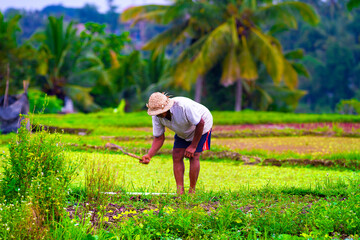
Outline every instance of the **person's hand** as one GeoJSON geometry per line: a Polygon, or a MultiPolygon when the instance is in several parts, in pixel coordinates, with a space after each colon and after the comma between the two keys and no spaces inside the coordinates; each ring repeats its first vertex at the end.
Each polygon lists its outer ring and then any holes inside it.
{"type": "Polygon", "coordinates": [[[194,154],[196,150],[196,147],[195,147],[191,145],[187,147],[185,151],[185,154],[184,154],[186,158],[190,158],[189,159],[194,157],[194,154]]]}
{"type": "Polygon", "coordinates": [[[149,163],[151,159],[151,157],[147,154],[143,156],[142,155],[142,160],[139,160],[139,163],[145,164],[149,164],[149,163]]]}

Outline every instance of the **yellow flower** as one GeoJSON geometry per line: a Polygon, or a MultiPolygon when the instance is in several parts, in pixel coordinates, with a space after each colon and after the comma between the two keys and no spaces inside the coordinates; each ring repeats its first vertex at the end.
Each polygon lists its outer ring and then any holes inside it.
{"type": "Polygon", "coordinates": [[[235,222],[237,223],[241,223],[243,221],[240,219],[236,219],[235,222]]]}

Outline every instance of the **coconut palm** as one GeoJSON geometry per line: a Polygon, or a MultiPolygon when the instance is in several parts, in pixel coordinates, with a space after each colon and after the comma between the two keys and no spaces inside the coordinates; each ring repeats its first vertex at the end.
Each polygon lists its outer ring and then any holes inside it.
{"type": "MultiPolygon", "coordinates": [[[[297,28],[297,17],[300,16],[306,21],[312,24],[317,24],[319,20],[313,9],[309,5],[299,2],[286,2],[272,3],[272,1],[257,1],[256,0],[239,2],[231,1],[227,1],[226,7],[222,7],[224,18],[224,22],[204,37],[203,43],[196,47],[199,51],[192,58],[192,65],[184,64],[177,70],[186,74],[176,76],[175,81],[181,83],[187,80],[194,81],[196,74],[203,75],[220,62],[222,63],[222,74],[221,81],[222,85],[228,86],[236,82],[236,88],[235,111],[241,110],[242,88],[244,81],[253,81],[258,79],[258,71],[259,67],[264,66],[276,85],[283,81],[286,86],[293,90],[297,85],[297,73],[293,66],[284,56],[281,45],[277,39],[271,35],[276,31],[288,28],[297,28]],[[261,29],[270,29],[266,32],[261,29]]],[[[187,57],[183,57],[184,62],[189,61],[187,57]]],[[[191,55],[185,51],[183,55],[191,55]]]]}
{"type": "MultiPolygon", "coordinates": [[[[173,6],[173,10],[180,9],[187,9],[179,7],[184,3],[203,4],[203,13],[212,24],[196,38],[188,39],[190,45],[180,55],[174,71],[174,83],[188,89],[196,81],[196,100],[200,100],[201,89],[201,81],[206,73],[218,63],[222,63],[223,73],[220,81],[224,86],[228,86],[236,82],[236,91],[235,110],[241,110],[242,88],[243,81],[252,81],[258,79],[258,69],[261,62],[266,68],[268,73],[277,85],[282,81],[292,89],[297,85],[297,74],[294,68],[284,57],[280,43],[271,34],[277,31],[297,27],[297,17],[301,17],[306,21],[315,25],[319,20],[313,9],[309,5],[299,2],[280,2],[274,3],[270,0],[222,1],[213,0],[209,3],[186,1],[177,1],[173,6]],[[267,32],[263,31],[263,27],[269,30],[267,32]],[[215,21],[211,20],[215,15],[215,21]]],[[[156,8],[148,6],[131,9],[124,18],[131,16],[137,21],[143,19],[152,19],[147,16],[157,19],[162,19],[171,12],[172,6],[156,6],[156,8]]],[[[144,49],[152,49],[163,48],[170,43],[174,42],[184,36],[184,29],[180,27],[170,27],[167,31],[157,36],[145,45],[144,49]]],[[[201,19],[197,14],[189,9],[186,16],[194,21],[201,19]]],[[[170,18],[175,22],[176,18],[170,18]]]]}
{"type": "MultiPolygon", "coordinates": [[[[153,38],[143,46],[143,50],[149,50],[154,52],[153,56],[155,57],[160,53],[164,52],[166,47],[171,44],[175,47],[173,53],[176,58],[183,49],[185,49],[197,42],[204,36],[216,27],[220,22],[221,18],[219,10],[215,5],[205,1],[179,0],[172,5],[151,5],[139,6],[130,8],[123,12],[121,17],[122,21],[126,21],[133,20],[133,25],[141,21],[149,21],[161,24],[168,25],[168,29],[153,38]]],[[[204,75],[197,75],[197,85],[195,97],[195,101],[200,101],[202,83],[204,75]]],[[[189,90],[191,86],[191,82],[178,83],[175,81],[176,84],[181,86],[186,89],[189,90]]],[[[173,72],[173,76],[177,73],[173,72]]]]}
{"type": "Polygon", "coordinates": [[[70,71],[65,71],[65,59],[71,47],[76,34],[76,30],[73,26],[73,22],[70,22],[65,29],[64,24],[63,17],[57,18],[53,16],[48,17],[48,22],[44,31],[33,34],[32,40],[36,46],[39,42],[41,44],[38,48],[39,65],[37,71],[39,74],[45,76],[47,83],[44,87],[45,92],[50,95],[55,95],[64,100],[65,95],[63,87],[65,86],[69,72],[70,71]]]}

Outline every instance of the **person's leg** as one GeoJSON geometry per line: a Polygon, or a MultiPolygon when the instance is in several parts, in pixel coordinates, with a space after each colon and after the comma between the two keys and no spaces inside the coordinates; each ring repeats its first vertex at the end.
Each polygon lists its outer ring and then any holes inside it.
{"type": "Polygon", "coordinates": [[[201,153],[200,152],[196,152],[194,155],[194,157],[190,159],[190,169],[189,173],[190,183],[189,193],[195,193],[195,189],[197,181],[199,175],[200,167],[200,163],[199,158],[201,153]]]}
{"type": "Polygon", "coordinates": [[[185,149],[183,148],[174,148],[173,151],[173,169],[177,187],[177,193],[179,194],[183,194],[184,192],[184,174],[185,168],[183,159],[184,157],[185,149]]]}

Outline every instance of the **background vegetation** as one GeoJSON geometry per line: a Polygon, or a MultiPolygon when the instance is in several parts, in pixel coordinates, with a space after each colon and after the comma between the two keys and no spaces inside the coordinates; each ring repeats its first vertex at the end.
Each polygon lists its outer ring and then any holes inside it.
{"type": "MultiPolygon", "coordinates": [[[[21,92],[22,80],[30,80],[30,96],[38,96],[37,90],[56,97],[64,103],[67,97],[72,99],[78,111],[91,112],[110,107],[116,108],[122,99],[126,100],[126,111],[142,110],[150,93],[159,90],[166,91],[173,95],[185,95],[200,101],[213,110],[235,110],[245,109],[326,113],[348,111],[341,100],[347,100],[354,115],[359,100],[360,70],[359,18],[360,12],[355,1],[324,1],[320,0],[278,1],[222,1],[196,2],[181,0],[169,6],[150,6],[130,8],[122,14],[118,12],[112,1],[108,1],[109,7],[107,13],[99,13],[95,6],[88,4],[81,8],[67,8],[60,5],[48,6],[39,11],[28,11],[17,9],[8,9],[0,15],[0,78],[6,80],[6,63],[10,63],[10,94],[21,92]],[[236,25],[238,37],[231,40],[231,28],[236,25]],[[267,53],[267,58],[257,53],[267,53]]],[[[55,102],[47,112],[56,112],[60,109],[55,102]]],[[[0,82],[0,92],[4,92],[5,81],[0,82]]]]}

